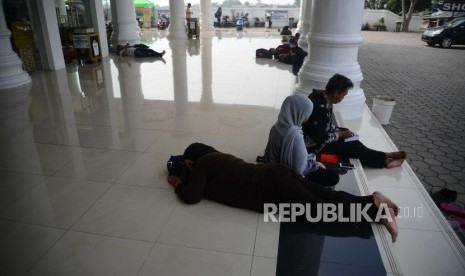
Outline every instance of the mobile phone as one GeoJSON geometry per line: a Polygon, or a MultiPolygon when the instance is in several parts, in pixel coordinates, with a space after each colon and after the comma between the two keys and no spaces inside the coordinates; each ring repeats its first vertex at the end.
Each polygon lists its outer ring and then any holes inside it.
{"type": "Polygon", "coordinates": [[[354,165],[350,163],[340,162],[339,165],[339,167],[344,168],[350,169],[354,169],[354,165]]]}

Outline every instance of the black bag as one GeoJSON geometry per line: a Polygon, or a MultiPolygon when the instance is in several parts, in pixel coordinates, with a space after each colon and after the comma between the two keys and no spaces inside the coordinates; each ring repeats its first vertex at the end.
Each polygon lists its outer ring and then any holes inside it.
{"type": "Polygon", "coordinates": [[[181,155],[171,155],[168,161],[167,162],[167,168],[170,176],[173,176],[182,177],[183,169],[184,165],[183,156],[181,155]]]}
{"type": "Polygon", "coordinates": [[[133,47],[138,48],[148,49],[150,47],[144,44],[134,44],[133,47]]]}
{"type": "Polygon", "coordinates": [[[297,75],[301,68],[306,57],[307,57],[307,53],[303,51],[300,51],[296,52],[294,57],[292,70],[293,74],[297,76],[297,75]]]}
{"type": "Polygon", "coordinates": [[[267,50],[263,48],[260,48],[256,50],[256,58],[266,58],[271,59],[272,57],[271,53],[267,50]]]}

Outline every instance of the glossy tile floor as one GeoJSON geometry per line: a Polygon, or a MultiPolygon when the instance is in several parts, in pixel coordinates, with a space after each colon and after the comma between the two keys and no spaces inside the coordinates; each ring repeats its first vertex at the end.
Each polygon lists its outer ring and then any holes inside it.
{"type": "MultiPolygon", "coordinates": [[[[96,64],[82,66],[70,65],[66,70],[32,73],[32,87],[0,94],[0,275],[263,275],[274,275],[276,269],[280,224],[264,223],[262,215],[221,205],[205,200],[195,205],[186,205],[180,202],[167,182],[166,162],[171,154],[181,154],[186,146],[194,141],[203,142],[252,162],[263,152],[270,128],[276,119],[282,100],[292,92],[295,82],[290,66],[271,60],[254,59],[255,49],[279,46],[277,33],[245,31],[241,34],[227,30],[216,34],[212,39],[191,40],[186,43],[168,42],[163,33],[144,32],[141,40],[157,51],[167,50],[164,60],[113,57],[96,64]]],[[[462,248],[456,246],[448,234],[452,230],[436,216],[439,212],[431,203],[410,167],[406,164],[400,168],[389,170],[366,170],[361,173],[365,184],[365,194],[380,189],[402,206],[425,207],[425,220],[399,220],[400,231],[399,240],[392,250],[400,268],[394,271],[386,265],[386,255],[382,256],[388,275],[429,275],[464,275],[465,261],[462,248]]],[[[365,109],[364,117],[358,122],[340,122],[359,133],[368,146],[390,151],[396,148],[369,110],[365,109]]]]}
{"type": "Polygon", "coordinates": [[[113,57],[100,63],[82,66],[70,65],[66,70],[32,73],[32,88],[3,95],[3,104],[0,113],[0,275],[273,275],[275,270],[279,229],[279,224],[265,223],[257,213],[227,207],[205,200],[193,207],[180,203],[167,181],[166,162],[171,154],[181,154],[187,145],[196,141],[203,142],[251,161],[264,150],[269,129],[273,123],[283,99],[291,93],[294,81],[290,66],[270,60],[255,60],[255,49],[275,47],[279,44],[279,36],[264,38],[245,33],[241,36],[224,34],[209,40],[192,40],[187,43],[169,43],[166,38],[146,32],[142,40],[158,51],[167,50],[164,60],[113,57]]]}

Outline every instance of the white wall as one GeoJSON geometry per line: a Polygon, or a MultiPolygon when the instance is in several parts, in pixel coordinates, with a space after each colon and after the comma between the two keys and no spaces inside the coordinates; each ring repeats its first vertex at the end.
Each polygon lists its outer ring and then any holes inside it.
{"type": "MultiPolygon", "coordinates": [[[[396,21],[402,21],[402,17],[395,14],[388,10],[364,10],[362,22],[363,24],[368,23],[372,27],[374,23],[378,22],[380,18],[384,18],[385,25],[388,31],[396,31],[396,21]]],[[[418,16],[413,16],[409,25],[409,31],[421,31],[422,18],[418,16]]]]}

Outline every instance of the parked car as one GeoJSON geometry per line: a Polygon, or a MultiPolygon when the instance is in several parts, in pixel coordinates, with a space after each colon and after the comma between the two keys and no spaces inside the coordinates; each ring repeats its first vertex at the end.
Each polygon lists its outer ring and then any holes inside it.
{"type": "Polygon", "coordinates": [[[465,45],[465,18],[459,18],[453,20],[446,24],[438,27],[428,28],[422,35],[421,39],[426,42],[429,46],[433,46],[437,44],[441,47],[448,48],[452,45],[465,45]]]}

